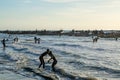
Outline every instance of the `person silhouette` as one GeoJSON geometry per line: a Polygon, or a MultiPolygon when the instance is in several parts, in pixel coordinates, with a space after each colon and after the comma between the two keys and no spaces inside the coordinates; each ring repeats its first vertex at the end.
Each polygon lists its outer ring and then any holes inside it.
{"type": "Polygon", "coordinates": [[[3,46],[4,49],[6,47],[5,40],[4,38],[1,42],[2,42],[3,46]]]}
{"type": "Polygon", "coordinates": [[[40,42],[40,38],[36,39],[38,40],[38,45],[40,42]]]}
{"type": "Polygon", "coordinates": [[[98,41],[99,38],[97,37],[93,39],[93,43],[98,41]]]}
{"type": "Polygon", "coordinates": [[[55,66],[57,63],[57,61],[55,57],[52,53],[52,51],[51,51],[47,54],[51,57],[48,61],[49,63],[51,59],[53,59],[52,66],[52,70],[55,71],[55,66]]]}
{"type": "Polygon", "coordinates": [[[39,68],[43,65],[43,68],[45,68],[44,56],[45,56],[49,53],[49,49],[46,50],[46,51],[39,56],[40,63],[39,68]]]}
{"type": "Polygon", "coordinates": [[[37,37],[34,37],[35,44],[37,41],[37,37]]]}
{"type": "Polygon", "coordinates": [[[118,37],[115,37],[116,42],[118,39],[118,37]]]}

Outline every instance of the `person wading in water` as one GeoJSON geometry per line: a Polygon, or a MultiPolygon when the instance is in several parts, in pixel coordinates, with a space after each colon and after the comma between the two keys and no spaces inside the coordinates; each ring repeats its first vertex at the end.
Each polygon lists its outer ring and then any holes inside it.
{"type": "Polygon", "coordinates": [[[47,55],[49,53],[49,49],[46,50],[48,51],[46,51],[39,56],[39,59],[41,63],[40,62],[39,69],[43,64],[43,68],[45,68],[45,64],[44,59],[43,57],[47,55]]]}
{"type": "Polygon", "coordinates": [[[51,58],[48,60],[49,63],[51,59],[53,59],[52,68],[53,71],[55,71],[55,66],[57,63],[57,61],[55,57],[52,53],[52,50],[51,52],[48,48],[46,52],[45,50],[45,52],[41,54],[39,58],[40,62],[39,69],[43,64],[43,68],[45,68],[45,65],[44,58],[42,58],[48,54],[51,58]]]}
{"type": "Polygon", "coordinates": [[[49,63],[51,59],[53,59],[52,66],[52,70],[55,71],[55,66],[57,63],[57,61],[55,57],[52,53],[52,51],[50,51],[48,55],[51,57],[48,61],[49,63]]]}
{"type": "Polygon", "coordinates": [[[6,47],[5,40],[4,38],[1,42],[2,42],[3,46],[4,49],[6,47]]]}

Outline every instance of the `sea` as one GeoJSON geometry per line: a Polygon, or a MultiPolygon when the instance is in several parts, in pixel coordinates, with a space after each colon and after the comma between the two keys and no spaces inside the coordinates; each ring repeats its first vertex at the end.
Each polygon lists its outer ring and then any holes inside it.
{"type": "Polygon", "coordinates": [[[46,75],[47,73],[52,75],[52,74],[56,75],[58,80],[93,80],[91,79],[81,79],[83,78],[87,78],[87,77],[91,78],[95,78],[95,80],[120,80],[120,41],[119,37],[117,41],[113,38],[99,38],[98,41],[93,43],[92,38],[91,36],[87,37],[65,36],[53,36],[55,35],[44,36],[32,34],[21,34],[23,35],[14,34],[8,35],[10,34],[4,34],[0,33],[0,39],[1,41],[4,37],[6,40],[6,46],[4,49],[2,43],[0,43],[0,80],[47,80],[47,78],[43,77],[41,72],[37,72],[38,67],[40,63],[39,58],[40,55],[48,49],[50,49],[54,55],[56,57],[57,61],[56,67],[60,68],[64,73],[57,71],[59,72],[53,72],[51,67],[52,61],[49,63],[46,61],[50,58],[48,55],[44,57],[46,66],[44,70],[41,66],[41,71],[46,72],[42,74],[46,75]],[[34,37],[40,38],[40,43],[35,43],[34,41],[34,37]],[[25,70],[23,69],[27,67],[29,67],[34,70],[36,70],[34,72],[28,69],[29,70],[25,70]],[[81,77],[82,78],[77,78],[73,79],[71,76],[74,75],[81,77]],[[15,37],[18,37],[18,42],[13,41],[15,37]],[[37,75],[40,73],[42,75],[37,75]]]}

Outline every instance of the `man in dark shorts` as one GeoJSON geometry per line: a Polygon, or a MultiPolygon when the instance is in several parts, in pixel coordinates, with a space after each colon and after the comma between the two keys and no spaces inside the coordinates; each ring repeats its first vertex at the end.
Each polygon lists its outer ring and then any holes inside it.
{"type": "Polygon", "coordinates": [[[4,38],[1,42],[2,42],[3,46],[4,49],[6,47],[5,40],[4,38]]]}
{"type": "Polygon", "coordinates": [[[42,64],[44,69],[45,67],[45,65],[44,58],[42,58],[48,54],[51,58],[48,60],[49,63],[51,59],[53,59],[52,68],[53,71],[55,71],[55,66],[57,63],[57,61],[55,57],[52,53],[52,50],[51,52],[48,48],[47,51],[46,51],[40,55],[39,59],[41,63],[40,62],[39,68],[40,68],[42,64]]]}
{"type": "Polygon", "coordinates": [[[52,59],[53,59],[52,68],[53,71],[55,71],[55,66],[57,63],[57,61],[55,57],[52,53],[52,51],[51,51],[47,54],[51,57],[48,61],[48,62],[52,59]]]}
{"type": "Polygon", "coordinates": [[[47,55],[49,53],[49,49],[46,50],[48,51],[46,51],[40,55],[39,59],[41,63],[40,62],[39,68],[40,68],[42,64],[44,69],[45,67],[45,63],[43,57],[47,55]]]}

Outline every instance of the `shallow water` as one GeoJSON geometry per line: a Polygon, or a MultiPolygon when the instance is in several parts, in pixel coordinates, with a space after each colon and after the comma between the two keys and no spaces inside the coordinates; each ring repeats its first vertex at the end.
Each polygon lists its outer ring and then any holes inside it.
{"type": "MultiPolygon", "coordinates": [[[[39,64],[39,60],[38,59],[40,54],[44,52],[47,48],[51,48],[50,49],[56,57],[58,61],[58,63],[56,66],[62,69],[67,73],[71,73],[76,74],[83,77],[94,77],[101,80],[120,80],[120,43],[120,39],[117,41],[111,38],[100,38],[97,43],[93,43],[91,37],[83,37],[63,36],[38,36],[38,34],[37,37],[41,38],[41,43],[39,44],[35,44],[34,41],[34,36],[36,36],[36,35],[11,35],[9,38],[9,42],[8,40],[6,44],[7,46],[4,51],[1,43],[0,48],[0,77],[4,79],[2,80],[8,80],[8,78],[10,78],[9,80],[28,80],[26,79],[33,80],[44,80],[44,78],[36,75],[36,76],[32,73],[24,71],[22,68],[25,67],[32,67],[37,68],[39,64]],[[13,43],[13,38],[16,36],[20,37],[19,38],[19,40],[17,43],[13,43]],[[7,77],[7,78],[5,77],[6,75],[7,77]],[[12,75],[12,79],[11,77],[12,75]]],[[[70,80],[70,78],[66,77],[56,73],[57,76],[59,76],[60,80],[70,80]]],[[[8,38],[8,35],[6,34],[2,34],[1,36],[0,34],[1,39],[4,38],[8,38]]],[[[51,71],[51,69],[50,67],[46,67],[46,71],[51,71]]],[[[44,60],[48,60],[50,56],[46,56],[44,60]]],[[[47,66],[48,66],[52,65],[47,63],[46,62],[47,66]]]]}

